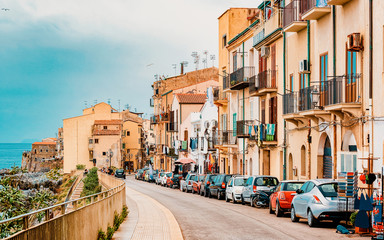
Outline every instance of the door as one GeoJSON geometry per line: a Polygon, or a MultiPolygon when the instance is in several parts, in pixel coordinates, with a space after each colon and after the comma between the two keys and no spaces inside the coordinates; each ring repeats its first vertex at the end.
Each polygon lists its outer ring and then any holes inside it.
{"type": "Polygon", "coordinates": [[[289,154],[288,165],[288,179],[291,180],[293,179],[293,159],[292,154],[289,154]]]}
{"type": "Polygon", "coordinates": [[[324,148],[323,163],[323,178],[328,178],[328,179],[332,178],[332,151],[330,147],[326,147],[324,148]]]}
{"type": "Polygon", "coordinates": [[[301,203],[300,210],[300,215],[304,217],[307,217],[307,212],[308,206],[310,202],[313,198],[313,194],[311,192],[315,185],[313,182],[309,182],[309,183],[306,189],[304,194],[302,194],[301,199],[302,205],[301,203]]]}
{"type": "Polygon", "coordinates": [[[248,201],[248,200],[250,197],[253,185],[253,177],[249,177],[247,181],[244,187],[243,196],[244,200],[248,201]]]}
{"type": "Polygon", "coordinates": [[[263,150],[263,175],[270,175],[270,151],[268,150],[263,150]]]}
{"type": "MultiPolygon", "coordinates": [[[[328,55],[327,53],[320,56],[320,106],[324,106],[329,104],[328,101],[328,87],[327,83],[328,69],[328,55]]],[[[314,106],[310,106],[311,108],[314,106]]]]}
{"type": "Polygon", "coordinates": [[[276,209],[276,201],[278,193],[280,192],[282,183],[279,183],[277,187],[276,186],[276,190],[271,194],[270,201],[271,206],[272,204],[272,209],[276,209]]]}
{"type": "Polygon", "coordinates": [[[271,78],[271,88],[276,88],[276,44],[273,44],[271,47],[271,78]]]}
{"type": "Polygon", "coordinates": [[[346,102],[348,103],[357,101],[357,96],[356,79],[356,75],[357,71],[356,70],[357,56],[357,52],[347,51],[347,61],[346,71],[345,92],[346,102]]]}

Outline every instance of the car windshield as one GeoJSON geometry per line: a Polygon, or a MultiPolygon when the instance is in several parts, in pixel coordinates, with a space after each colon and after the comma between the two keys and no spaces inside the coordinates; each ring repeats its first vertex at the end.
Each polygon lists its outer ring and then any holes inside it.
{"type": "Polygon", "coordinates": [[[125,171],[123,170],[116,170],[116,173],[123,173],[125,171]]]}
{"type": "Polygon", "coordinates": [[[208,182],[209,181],[215,181],[216,179],[216,175],[210,175],[209,178],[208,182]]]}
{"type": "Polygon", "coordinates": [[[289,183],[284,183],[283,188],[280,190],[285,191],[296,191],[296,190],[301,188],[304,183],[302,182],[287,182],[289,183]]]}
{"type": "Polygon", "coordinates": [[[166,173],[160,173],[160,177],[163,177],[165,174],[166,173]]]}
{"type": "Polygon", "coordinates": [[[325,197],[337,197],[338,188],[338,184],[336,183],[328,183],[318,186],[318,187],[320,191],[323,195],[325,197]]]}
{"type": "Polygon", "coordinates": [[[178,177],[182,176],[177,174],[172,177],[176,178],[180,178],[178,177]]]}
{"type": "Polygon", "coordinates": [[[260,177],[256,179],[255,185],[258,186],[277,186],[278,182],[278,180],[276,178],[272,177],[260,177]]]}
{"type": "Polygon", "coordinates": [[[245,186],[245,184],[247,180],[246,178],[235,178],[234,181],[234,186],[245,186]]]}
{"type": "Polygon", "coordinates": [[[172,173],[167,173],[166,175],[167,177],[171,177],[172,175],[172,173]]]}

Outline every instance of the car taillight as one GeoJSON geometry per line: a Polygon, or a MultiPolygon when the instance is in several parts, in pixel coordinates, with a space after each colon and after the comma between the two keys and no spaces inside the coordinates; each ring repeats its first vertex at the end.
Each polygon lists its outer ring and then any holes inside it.
{"type": "Polygon", "coordinates": [[[210,181],[209,182],[208,180],[207,185],[210,185],[210,181]]]}
{"type": "Polygon", "coordinates": [[[189,181],[188,185],[191,185],[191,182],[189,181]]]}
{"type": "Polygon", "coordinates": [[[257,187],[255,186],[253,186],[253,192],[256,192],[257,191],[257,187]]]}
{"type": "Polygon", "coordinates": [[[225,188],[226,186],[224,182],[223,182],[221,186],[221,188],[225,188]]]}
{"type": "Polygon", "coordinates": [[[319,204],[323,204],[322,203],[319,198],[315,195],[313,195],[314,198],[313,203],[319,204]]]}
{"type": "Polygon", "coordinates": [[[284,192],[280,192],[279,197],[279,199],[283,200],[287,199],[285,197],[285,193],[284,192]]]}

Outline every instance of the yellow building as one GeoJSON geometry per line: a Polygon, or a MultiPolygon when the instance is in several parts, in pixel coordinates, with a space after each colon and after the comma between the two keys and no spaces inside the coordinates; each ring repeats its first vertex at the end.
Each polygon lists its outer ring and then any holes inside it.
{"type": "Polygon", "coordinates": [[[125,170],[133,171],[144,166],[146,161],[145,156],[143,137],[144,132],[143,131],[143,120],[140,113],[135,113],[128,110],[122,112],[123,125],[122,128],[122,148],[121,146],[123,166],[125,170]]]}
{"type": "Polygon", "coordinates": [[[76,169],[76,165],[85,165],[87,169],[94,166],[101,167],[107,167],[110,165],[117,167],[121,167],[121,153],[120,149],[121,129],[121,115],[107,103],[100,103],[83,110],[83,115],[65,119],[63,121],[64,162],[64,172],[68,173],[76,169]]]}

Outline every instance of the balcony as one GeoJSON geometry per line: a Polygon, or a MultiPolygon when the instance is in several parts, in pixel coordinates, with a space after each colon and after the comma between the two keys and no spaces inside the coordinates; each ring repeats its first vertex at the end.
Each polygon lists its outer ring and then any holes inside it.
{"type": "Polygon", "coordinates": [[[177,122],[171,122],[167,124],[167,131],[170,132],[177,132],[178,130],[178,126],[177,122]]]}
{"type": "Polygon", "coordinates": [[[224,73],[225,75],[223,77],[223,91],[229,90],[230,89],[230,85],[229,81],[230,77],[225,73],[224,73]]]}
{"type": "Polygon", "coordinates": [[[276,85],[277,77],[277,70],[268,70],[258,73],[255,79],[250,79],[250,85],[249,92],[251,96],[262,96],[268,94],[266,93],[276,92],[277,90],[277,83],[276,85]]]}
{"type": "Polygon", "coordinates": [[[298,96],[297,92],[291,92],[283,95],[283,118],[287,121],[292,123],[298,126],[299,121],[303,123],[304,123],[303,119],[305,118],[299,114],[298,107],[298,96]]]}
{"type": "Polygon", "coordinates": [[[233,90],[240,90],[248,87],[249,85],[249,78],[255,75],[254,67],[243,67],[239,69],[230,74],[230,89],[233,90]]]}
{"type": "Polygon", "coordinates": [[[159,118],[159,123],[164,123],[169,122],[170,118],[170,113],[168,112],[165,112],[161,113],[159,116],[158,114],[159,118]]]}
{"type": "Polygon", "coordinates": [[[257,126],[257,132],[255,133],[254,140],[256,140],[257,143],[258,141],[258,145],[262,147],[266,147],[276,145],[278,144],[277,139],[277,124],[261,124],[257,126]]]}
{"type": "Polygon", "coordinates": [[[256,31],[253,40],[253,47],[257,48],[258,49],[262,46],[268,45],[275,41],[282,36],[282,16],[283,11],[280,9],[273,9],[273,15],[268,19],[264,19],[262,23],[256,31]]]}
{"type": "Polygon", "coordinates": [[[251,135],[252,129],[252,125],[253,121],[249,120],[239,120],[241,121],[237,121],[237,137],[240,138],[249,138],[251,135]]]}
{"type": "Polygon", "coordinates": [[[217,133],[217,139],[216,146],[217,146],[236,145],[237,141],[236,132],[232,131],[233,130],[229,130],[221,131],[223,130],[218,130],[217,133]]]}
{"type": "Polygon", "coordinates": [[[283,13],[283,27],[285,32],[298,32],[306,28],[307,24],[301,17],[300,7],[301,1],[299,0],[293,0],[292,2],[285,6],[283,13]]]}
{"type": "Polygon", "coordinates": [[[222,91],[224,90],[222,89],[218,87],[217,87],[213,89],[213,91],[214,103],[218,105],[227,105],[228,103],[227,93],[222,91]]]}
{"type": "Polygon", "coordinates": [[[302,19],[305,20],[317,20],[324,16],[325,15],[330,13],[331,9],[327,4],[326,0],[301,0],[301,9],[302,19]]]}
{"type": "Polygon", "coordinates": [[[327,4],[330,5],[343,5],[351,1],[352,0],[328,0],[327,4]]]}
{"type": "Polygon", "coordinates": [[[159,120],[159,116],[157,115],[152,115],[150,118],[150,124],[158,124],[159,120]]]}

